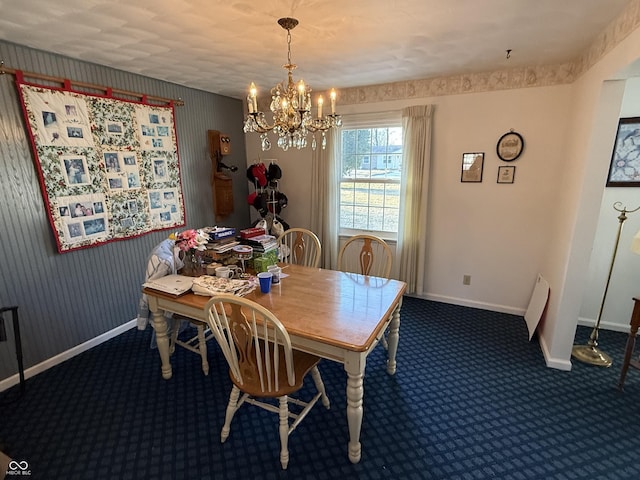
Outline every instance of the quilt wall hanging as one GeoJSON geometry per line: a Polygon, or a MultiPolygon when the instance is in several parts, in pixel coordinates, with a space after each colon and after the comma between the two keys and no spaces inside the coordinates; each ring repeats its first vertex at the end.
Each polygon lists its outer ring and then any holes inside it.
{"type": "Polygon", "coordinates": [[[172,228],[185,225],[185,216],[173,105],[157,105],[113,98],[108,89],[106,95],[95,95],[71,90],[70,84],[66,83],[64,89],[30,84],[17,75],[16,81],[31,141],[40,184],[48,216],[60,253],[141,235],[152,231],[172,228]]]}

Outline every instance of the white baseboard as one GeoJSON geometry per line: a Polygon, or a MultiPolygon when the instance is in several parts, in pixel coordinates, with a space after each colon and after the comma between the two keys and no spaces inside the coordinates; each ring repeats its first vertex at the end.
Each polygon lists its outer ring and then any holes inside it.
{"type": "MultiPolygon", "coordinates": [[[[540,338],[540,342],[547,366],[562,370],[570,371],[572,367],[571,360],[558,359],[554,359],[549,356],[549,352],[543,338],[540,338]]],[[[616,331],[621,332],[628,333],[629,329],[628,325],[622,325],[610,322],[601,322],[599,328],[602,330],[616,331]]],[[[579,317],[578,320],[578,325],[589,327],[591,328],[595,326],[596,320],[579,317]]]]}
{"type": "MultiPolygon", "coordinates": [[[[616,331],[620,332],[629,333],[629,324],[624,325],[616,323],[604,321],[601,320],[599,327],[599,329],[606,330],[616,331]]],[[[582,317],[578,317],[578,325],[582,326],[593,327],[595,326],[596,320],[594,319],[589,319],[582,317]]]]}
{"type": "Polygon", "coordinates": [[[547,367],[565,371],[570,371],[572,368],[572,364],[570,360],[555,358],[551,357],[549,351],[548,347],[544,338],[538,335],[539,343],[540,344],[545,361],[547,367]]]}
{"type": "MultiPolygon", "coordinates": [[[[549,356],[549,352],[543,338],[540,338],[540,342],[545,359],[546,364],[548,367],[563,370],[570,371],[572,367],[571,360],[558,359],[554,359],[549,356]]],[[[610,322],[601,322],[599,328],[603,330],[607,330],[628,333],[629,329],[628,325],[622,325],[610,322]]],[[[595,326],[596,320],[579,317],[578,320],[578,325],[589,327],[591,328],[595,326]]]]}
{"type": "Polygon", "coordinates": [[[451,304],[492,311],[516,315],[520,316],[524,316],[526,309],[518,308],[495,304],[491,304],[483,302],[479,302],[466,299],[459,298],[427,293],[422,295],[412,295],[416,297],[443,303],[451,304]]]}
{"type": "MultiPolygon", "coordinates": [[[[25,379],[30,378],[75,356],[113,338],[130,329],[136,327],[138,321],[134,319],[109,331],[44,361],[25,370],[25,379]]],[[[0,392],[1,392],[15,385],[19,384],[19,373],[0,381],[0,392]]]]}

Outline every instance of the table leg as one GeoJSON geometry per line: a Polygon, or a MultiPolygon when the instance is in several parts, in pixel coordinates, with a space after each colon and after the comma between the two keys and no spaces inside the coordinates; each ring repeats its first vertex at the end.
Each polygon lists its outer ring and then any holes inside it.
{"type": "Polygon", "coordinates": [[[625,380],[629,366],[632,354],[634,350],[635,344],[635,338],[637,331],[637,327],[635,333],[630,333],[627,341],[624,359],[619,380],[618,385],[618,390],[623,390],[625,380]]]}
{"type": "Polygon", "coordinates": [[[395,374],[396,370],[396,356],[399,339],[400,315],[400,311],[402,302],[402,298],[392,313],[392,319],[389,326],[388,343],[387,373],[391,375],[395,374]]]}
{"type": "Polygon", "coordinates": [[[205,334],[205,327],[201,324],[197,324],[198,350],[201,356],[202,367],[204,375],[208,375],[209,371],[209,367],[207,355],[207,348],[205,334]]]}
{"type": "Polygon", "coordinates": [[[635,345],[636,337],[640,324],[640,300],[634,297],[634,306],[630,323],[630,329],[626,347],[624,359],[618,384],[618,389],[623,390],[625,380],[635,345]]]}
{"type": "Polygon", "coordinates": [[[167,322],[164,316],[164,312],[160,309],[153,311],[152,309],[153,317],[153,324],[152,324],[156,334],[156,341],[158,350],[161,360],[161,368],[163,379],[170,379],[172,376],[172,369],[170,361],[169,340],[167,333],[167,322]]]}
{"type": "Polygon", "coordinates": [[[363,399],[364,395],[363,380],[366,362],[366,358],[355,353],[346,361],[345,368],[347,375],[347,417],[349,433],[348,455],[351,462],[355,464],[359,462],[361,458],[361,448],[360,437],[363,415],[363,399]]]}

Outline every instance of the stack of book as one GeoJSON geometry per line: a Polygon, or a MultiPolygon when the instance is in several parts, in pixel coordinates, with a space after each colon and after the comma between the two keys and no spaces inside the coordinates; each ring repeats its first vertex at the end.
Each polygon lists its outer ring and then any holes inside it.
{"type": "Polygon", "coordinates": [[[276,250],[278,245],[277,244],[276,237],[271,235],[263,234],[247,238],[241,239],[242,243],[249,245],[253,247],[254,254],[261,254],[276,250]]]}
{"type": "Polygon", "coordinates": [[[253,257],[248,263],[248,268],[252,269],[256,272],[262,272],[267,270],[268,266],[273,265],[277,263],[277,256],[278,246],[276,237],[268,234],[261,234],[245,238],[241,238],[241,243],[249,245],[253,248],[253,257]]]}
{"type": "Polygon", "coordinates": [[[210,227],[203,229],[209,236],[206,253],[213,261],[219,262],[223,262],[233,256],[233,247],[239,244],[239,242],[235,236],[235,228],[227,227],[210,227]]]}
{"type": "Polygon", "coordinates": [[[217,253],[224,253],[232,250],[234,246],[238,245],[240,242],[233,237],[231,237],[222,241],[213,242],[209,242],[207,249],[212,250],[217,253]]]}

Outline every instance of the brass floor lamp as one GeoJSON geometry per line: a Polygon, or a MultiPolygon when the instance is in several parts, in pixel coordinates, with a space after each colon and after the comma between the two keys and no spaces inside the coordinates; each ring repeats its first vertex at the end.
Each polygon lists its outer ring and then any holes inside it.
{"type": "Polygon", "coordinates": [[[607,279],[600,307],[595,325],[590,335],[588,342],[584,345],[574,345],[572,349],[572,356],[582,362],[598,366],[610,367],[612,363],[611,357],[598,348],[598,335],[600,323],[615,262],[619,242],[624,222],[627,218],[627,213],[632,213],[640,209],[640,206],[631,211],[622,206],[622,202],[614,202],[613,209],[620,213],[618,217],[619,223],[614,247],[607,279]]]}

